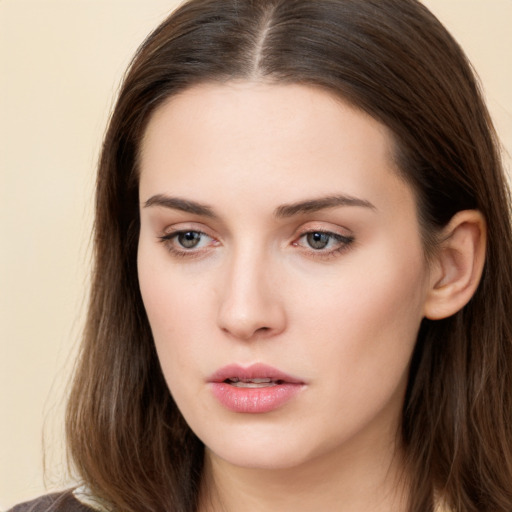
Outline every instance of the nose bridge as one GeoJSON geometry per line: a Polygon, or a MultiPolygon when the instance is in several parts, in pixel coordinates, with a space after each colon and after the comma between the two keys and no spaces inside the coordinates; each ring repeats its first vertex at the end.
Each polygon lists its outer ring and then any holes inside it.
{"type": "Polygon", "coordinates": [[[249,339],[257,334],[264,334],[269,335],[278,333],[284,328],[285,320],[285,313],[276,281],[277,264],[270,253],[250,240],[235,246],[226,264],[222,286],[218,322],[221,329],[240,339],[249,339]]]}

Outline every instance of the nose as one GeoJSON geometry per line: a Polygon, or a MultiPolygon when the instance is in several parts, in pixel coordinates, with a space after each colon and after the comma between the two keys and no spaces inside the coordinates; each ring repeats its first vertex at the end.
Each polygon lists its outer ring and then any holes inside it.
{"type": "Polygon", "coordinates": [[[286,328],[286,315],[282,299],[283,295],[279,270],[276,266],[261,254],[256,254],[252,251],[248,251],[244,254],[233,255],[220,283],[220,295],[221,299],[218,312],[218,325],[223,331],[240,340],[248,340],[261,337],[270,337],[280,333],[286,328]]]}

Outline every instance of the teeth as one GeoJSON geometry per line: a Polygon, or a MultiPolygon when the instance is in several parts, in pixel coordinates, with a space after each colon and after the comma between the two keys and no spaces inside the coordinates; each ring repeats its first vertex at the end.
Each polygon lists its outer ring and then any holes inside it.
{"type": "Polygon", "coordinates": [[[276,386],[278,384],[272,381],[268,382],[264,382],[260,383],[254,382],[246,382],[238,381],[240,382],[235,382],[231,384],[235,387],[244,388],[260,388],[276,386]]]}
{"type": "Polygon", "coordinates": [[[246,388],[256,388],[269,387],[277,385],[278,383],[269,378],[240,379],[235,377],[228,379],[228,382],[235,387],[246,388]]]}

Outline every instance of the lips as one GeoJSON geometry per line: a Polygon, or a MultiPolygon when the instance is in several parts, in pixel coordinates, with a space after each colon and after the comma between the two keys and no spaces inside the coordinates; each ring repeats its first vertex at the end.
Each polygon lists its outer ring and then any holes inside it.
{"type": "Polygon", "coordinates": [[[244,367],[237,365],[231,365],[221,368],[208,379],[212,393],[223,406],[234,412],[243,413],[266,413],[279,408],[290,400],[303,388],[305,383],[301,380],[284,373],[272,367],[262,364],[255,364],[248,367],[244,367]]]}

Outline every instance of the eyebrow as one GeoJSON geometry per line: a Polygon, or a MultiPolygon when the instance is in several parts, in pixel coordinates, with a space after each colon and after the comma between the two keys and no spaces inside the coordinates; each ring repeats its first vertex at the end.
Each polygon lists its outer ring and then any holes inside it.
{"type": "Polygon", "coordinates": [[[351,206],[367,208],[372,210],[376,210],[376,207],[371,203],[369,201],[345,195],[337,195],[333,196],[324,197],[302,201],[280,206],[275,210],[274,215],[278,218],[285,218],[297,215],[315,212],[326,209],[344,206],[351,206]]]}
{"type": "MultiPolygon", "coordinates": [[[[281,205],[274,210],[274,216],[277,218],[287,218],[297,215],[311,213],[326,209],[344,206],[361,207],[376,210],[376,207],[369,201],[345,195],[330,196],[306,200],[294,203],[281,205]]],[[[217,216],[209,205],[203,204],[190,200],[169,196],[162,194],[157,194],[148,199],[144,204],[144,208],[155,206],[163,207],[210,218],[217,218],[217,216]]]]}
{"type": "Polygon", "coordinates": [[[193,201],[165,195],[161,194],[157,194],[148,199],[144,204],[145,208],[157,206],[178,210],[189,213],[210,218],[215,218],[217,217],[210,206],[193,201]]]}

